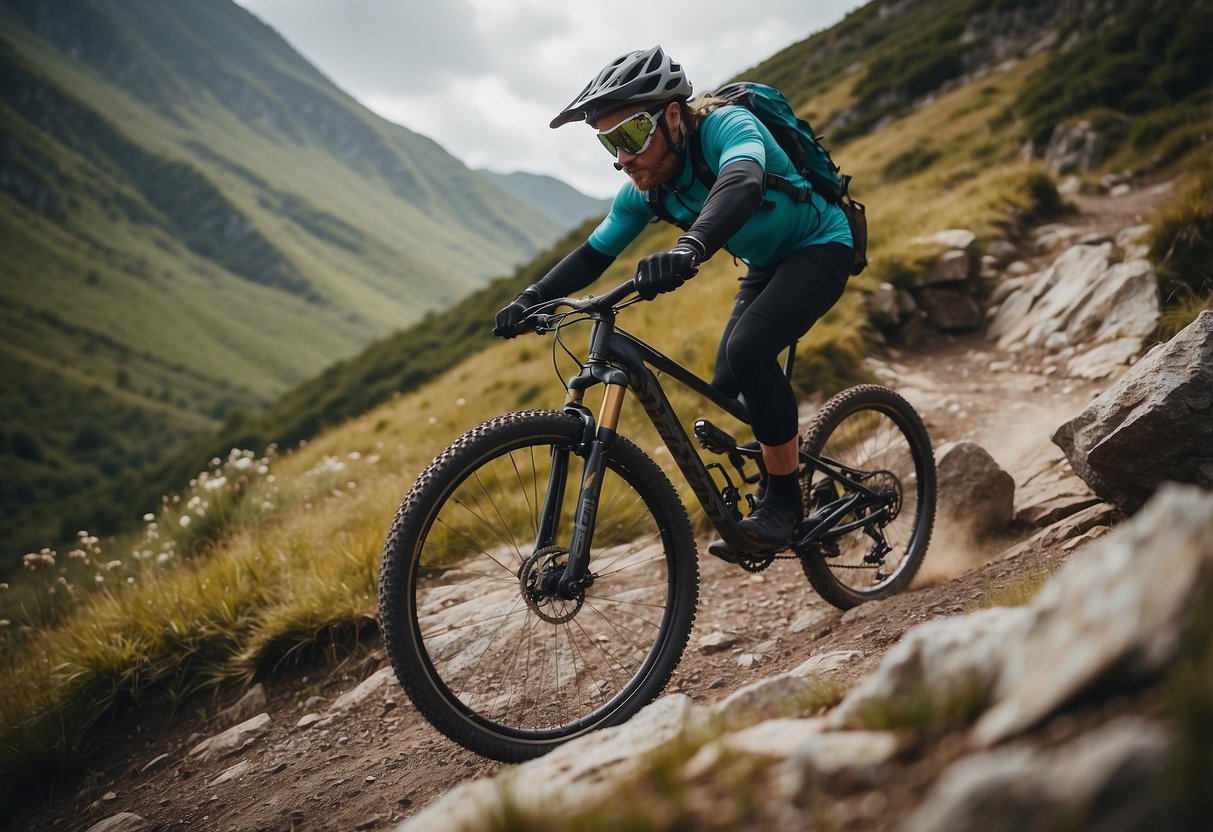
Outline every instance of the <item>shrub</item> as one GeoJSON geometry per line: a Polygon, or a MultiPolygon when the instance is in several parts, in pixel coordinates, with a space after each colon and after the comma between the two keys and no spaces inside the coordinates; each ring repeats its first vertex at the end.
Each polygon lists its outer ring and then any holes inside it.
{"type": "Polygon", "coordinates": [[[1197,181],[1184,190],[1161,209],[1153,225],[1154,230],[1149,249],[1149,256],[1159,273],[1163,286],[1164,302],[1207,298],[1213,294],[1213,174],[1206,170],[1197,181]]]}

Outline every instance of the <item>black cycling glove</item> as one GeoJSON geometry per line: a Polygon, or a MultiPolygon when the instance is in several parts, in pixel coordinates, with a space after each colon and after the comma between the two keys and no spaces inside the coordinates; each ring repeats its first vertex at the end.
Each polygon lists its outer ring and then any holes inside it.
{"type": "Polygon", "coordinates": [[[652,300],[659,294],[675,290],[697,273],[697,267],[704,253],[703,246],[697,239],[684,235],[670,250],[647,256],[639,261],[635,283],[636,292],[645,300],[652,300]]]}
{"type": "Polygon", "coordinates": [[[515,300],[496,314],[493,334],[505,338],[512,338],[525,332],[527,328],[525,324],[527,320],[526,311],[543,300],[539,292],[532,286],[520,293],[515,300]]]}

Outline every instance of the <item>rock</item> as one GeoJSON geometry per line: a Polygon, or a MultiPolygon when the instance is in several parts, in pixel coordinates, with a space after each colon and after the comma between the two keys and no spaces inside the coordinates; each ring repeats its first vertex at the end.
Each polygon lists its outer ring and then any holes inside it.
{"type": "Polygon", "coordinates": [[[993,832],[1056,828],[1118,830],[1178,829],[1177,819],[1169,815],[1164,780],[1173,741],[1159,725],[1137,718],[1125,718],[1098,729],[1054,751],[1020,747],[964,757],[943,771],[925,800],[904,823],[903,832],[948,832],[976,829],[993,832]]]}
{"type": "Polygon", "coordinates": [[[862,659],[864,655],[858,651],[848,650],[823,652],[811,657],[790,672],[794,675],[804,678],[815,677],[823,677],[828,678],[835,675],[844,667],[862,659]]]}
{"type": "Polygon", "coordinates": [[[1089,171],[1102,160],[1105,153],[1105,141],[1088,120],[1080,120],[1070,124],[1059,123],[1054,129],[1043,151],[1043,159],[1055,174],[1079,173],[1089,171]]]}
{"type": "Polygon", "coordinates": [[[915,244],[939,246],[964,252],[968,251],[976,241],[977,237],[975,233],[967,229],[946,229],[929,236],[915,238],[911,241],[915,244]]]}
{"type": "Polygon", "coordinates": [[[260,682],[250,688],[236,703],[216,715],[215,722],[220,727],[229,727],[245,721],[266,710],[267,700],[264,687],[260,682]]]}
{"type": "MultiPolygon", "coordinates": [[[[1011,262],[1017,255],[1017,249],[1014,244],[1006,240],[1001,239],[997,239],[990,242],[985,249],[987,255],[994,258],[995,263],[999,265],[1005,265],[1011,262]]],[[[962,245],[956,247],[964,248],[962,245]]]]}
{"type": "Polygon", "coordinates": [[[891,283],[883,283],[874,290],[864,294],[865,305],[870,316],[876,324],[886,327],[896,326],[900,321],[902,317],[897,289],[891,283]]]}
{"type": "Polygon", "coordinates": [[[951,250],[942,254],[933,260],[926,269],[915,278],[915,285],[921,287],[947,283],[964,282],[969,278],[970,264],[969,256],[964,250],[951,250]]]}
{"type": "Polygon", "coordinates": [[[1119,373],[1141,353],[1143,343],[1141,338],[1132,337],[1100,344],[1072,357],[1066,364],[1066,373],[1072,377],[1098,380],[1110,377],[1119,373]]]}
{"type": "Polygon", "coordinates": [[[469,831],[496,828],[492,823],[506,805],[544,817],[584,807],[611,794],[616,785],[636,773],[649,753],[679,739],[685,731],[706,731],[707,715],[682,694],[673,694],[657,700],[621,725],[598,731],[566,743],[545,756],[507,769],[496,777],[463,784],[434,801],[398,827],[398,832],[453,830],[469,831]]]}
{"type": "Polygon", "coordinates": [[[105,819],[89,827],[86,832],[138,832],[149,828],[148,822],[139,815],[127,812],[123,812],[105,819]]]}
{"type": "Polygon", "coordinates": [[[1048,253],[1071,245],[1077,242],[1081,234],[1079,230],[1071,226],[1061,223],[1054,223],[1041,226],[1034,230],[1035,245],[1036,251],[1040,253],[1048,253]]]}
{"type": "Polygon", "coordinates": [[[684,777],[690,780],[697,779],[713,767],[722,757],[726,751],[750,756],[783,759],[791,757],[814,737],[820,734],[825,726],[822,718],[795,719],[786,718],[768,720],[753,726],[724,736],[700,749],[684,768],[684,777]]]}
{"type": "Polygon", "coordinates": [[[1150,236],[1153,230],[1151,226],[1142,224],[1123,228],[1116,234],[1115,241],[1116,246],[1124,253],[1123,260],[1146,259],[1148,253],[1150,236]]]}
{"type": "Polygon", "coordinates": [[[937,463],[938,505],[952,514],[952,519],[970,534],[980,536],[1001,530],[1011,521],[1014,511],[1015,483],[1011,475],[1001,468],[988,452],[973,442],[961,442],[942,446],[939,450],[937,463]]]}
{"type": "Polygon", "coordinates": [[[393,669],[389,666],[377,671],[354,688],[337,698],[326,712],[326,717],[345,713],[354,708],[363,706],[367,701],[376,696],[384,697],[395,692],[398,685],[393,669]]]}
{"type": "Polygon", "coordinates": [[[734,634],[724,632],[717,630],[701,637],[697,643],[699,652],[706,654],[710,654],[717,653],[735,646],[738,642],[738,637],[734,634]]]}
{"type": "Polygon", "coordinates": [[[944,332],[960,332],[975,329],[983,323],[982,310],[970,293],[965,291],[934,288],[922,290],[919,294],[919,305],[926,314],[928,322],[937,329],[944,332]]]}
{"type": "Polygon", "coordinates": [[[207,783],[208,787],[214,786],[239,778],[249,771],[251,767],[251,763],[247,760],[243,760],[225,770],[207,783]]]}
{"type": "Polygon", "coordinates": [[[1028,492],[1026,498],[1017,505],[1014,516],[1015,521],[1024,525],[1034,527],[1047,527],[1101,501],[1095,496],[1081,479],[1071,474],[1047,483],[1035,483],[1031,489],[1021,489],[1020,493],[1028,492]]]}
{"type": "Polygon", "coordinates": [[[1156,329],[1160,316],[1156,275],[1151,265],[1146,260],[1134,260],[1113,265],[1100,275],[1092,290],[1082,304],[1073,310],[1066,322],[1065,332],[1072,343],[1090,342],[1094,343],[1134,337],[1144,339],[1156,329]]]}
{"type": "Polygon", "coordinates": [[[271,720],[267,713],[263,713],[202,742],[189,751],[189,756],[203,762],[220,759],[242,750],[252,744],[258,738],[268,731],[271,720]]]}
{"type": "Polygon", "coordinates": [[[159,755],[147,763],[140,768],[140,773],[145,773],[161,767],[170,760],[170,755],[166,753],[159,755]]]}
{"type": "Polygon", "coordinates": [[[1167,486],[1135,518],[1072,555],[1026,608],[1024,621],[1001,647],[992,707],[978,721],[972,734],[976,743],[990,746],[1033,726],[1067,702],[1101,684],[1107,686],[1135,685],[1154,678],[1175,655],[1191,603],[1213,572],[1213,495],[1190,487],[1167,486]]]}
{"type": "Polygon", "coordinates": [[[1099,246],[1074,246],[1063,252],[1048,269],[1040,273],[1023,291],[1027,293],[1027,299],[1017,299],[1018,292],[1011,295],[1003,305],[992,327],[999,337],[999,348],[1006,349],[1021,342],[1031,345],[1041,342],[1051,332],[1060,330],[1072,311],[1083,304],[1101,277],[1111,264],[1112,245],[1107,244],[1099,246]]]}
{"type": "Polygon", "coordinates": [[[976,686],[982,689],[992,688],[1000,670],[999,657],[1001,647],[1015,640],[1018,632],[1026,624],[1022,609],[989,608],[967,615],[933,619],[911,629],[889,651],[877,669],[861,681],[825,719],[831,729],[864,729],[871,714],[907,697],[919,697],[927,690],[938,701],[967,694],[976,686]]]}
{"type": "Polygon", "coordinates": [[[853,784],[872,786],[880,782],[883,768],[891,762],[899,750],[898,738],[890,731],[846,731],[842,732],[823,732],[810,736],[794,750],[778,775],[785,793],[796,794],[802,791],[804,784],[813,780],[824,781],[844,778],[848,786],[853,784]]]}
{"type": "Polygon", "coordinates": [[[296,728],[307,728],[321,721],[322,717],[319,713],[312,712],[304,715],[296,724],[296,728]]]}
{"type": "Polygon", "coordinates": [[[1119,512],[1111,503],[1097,502],[1087,507],[1073,512],[1067,513],[1061,518],[1003,554],[1003,559],[1012,559],[1025,553],[1034,551],[1082,536],[1094,528],[1109,525],[1119,517],[1119,512]]]}
{"type": "Polygon", "coordinates": [[[802,701],[812,689],[811,683],[797,675],[785,674],[763,680],[742,688],[715,705],[712,710],[726,725],[734,729],[744,728],[767,719],[798,715],[803,708],[802,701]]]}
{"type": "Polygon", "coordinates": [[[1051,439],[1064,451],[1076,473],[1100,496],[1131,512],[1141,505],[1164,480],[1176,480],[1213,488],[1213,311],[1207,310],[1168,343],[1155,348],[1076,417],[1058,428],[1051,439]]]}

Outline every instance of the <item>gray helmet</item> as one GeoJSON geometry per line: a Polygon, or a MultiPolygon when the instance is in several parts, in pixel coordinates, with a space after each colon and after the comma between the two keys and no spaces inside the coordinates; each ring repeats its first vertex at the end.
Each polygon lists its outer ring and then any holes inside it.
{"type": "Polygon", "coordinates": [[[549,125],[553,128],[578,120],[592,121],[603,114],[631,103],[654,103],[676,99],[685,100],[691,98],[692,86],[680,64],[674,63],[659,45],[648,50],[626,53],[611,61],[549,125]]]}

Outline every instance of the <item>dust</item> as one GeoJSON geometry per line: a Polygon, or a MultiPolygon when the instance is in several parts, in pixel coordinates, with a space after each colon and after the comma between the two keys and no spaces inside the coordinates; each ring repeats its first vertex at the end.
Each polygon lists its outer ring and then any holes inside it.
{"type": "Polygon", "coordinates": [[[973,533],[971,526],[954,517],[942,514],[937,517],[930,545],[911,588],[920,588],[942,584],[982,567],[995,558],[1001,547],[989,537],[981,537],[973,533]]]}

